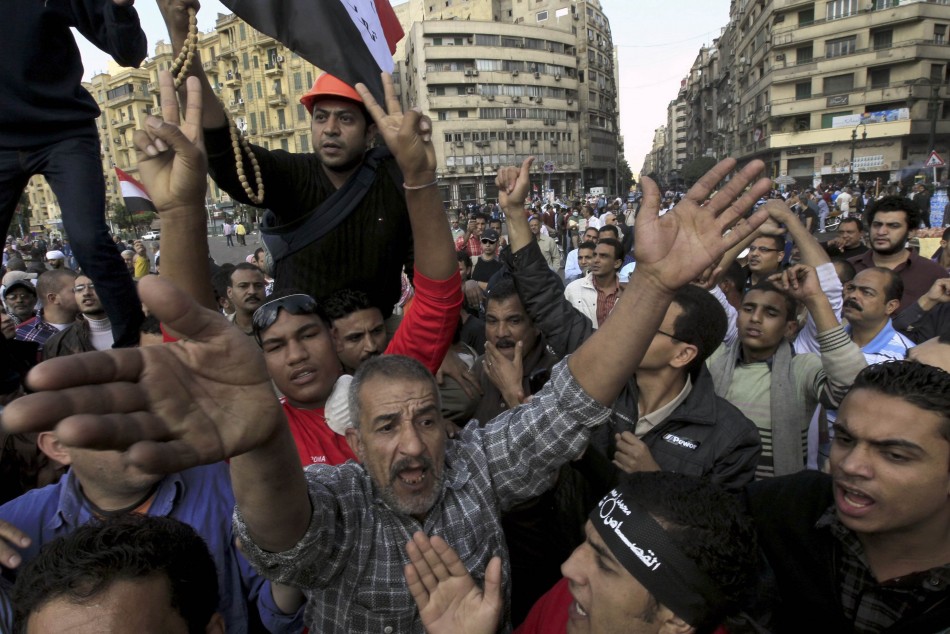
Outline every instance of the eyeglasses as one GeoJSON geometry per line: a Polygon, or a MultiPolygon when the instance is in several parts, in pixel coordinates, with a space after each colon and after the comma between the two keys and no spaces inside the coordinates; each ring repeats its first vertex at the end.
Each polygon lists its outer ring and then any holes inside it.
{"type": "Polygon", "coordinates": [[[80,293],[84,292],[87,288],[91,290],[95,289],[95,284],[91,282],[90,283],[77,285],[73,287],[73,293],[80,293]]]}
{"type": "Polygon", "coordinates": [[[757,251],[766,254],[779,251],[779,249],[761,246],[750,246],[748,248],[750,253],[753,253],[757,251]]]}
{"type": "Polygon", "coordinates": [[[483,245],[490,244],[495,244],[497,241],[498,240],[482,239],[481,238],[481,242],[483,245]]]}
{"type": "Polygon", "coordinates": [[[260,344],[260,333],[274,324],[277,319],[279,311],[283,309],[293,315],[306,314],[316,314],[318,306],[317,302],[311,296],[304,294],[292,294],[266,302],[255,311],[252,317],[252,328],[260,344]]]}
{"type": "Polygon", "coordinates": [[[682,340],[669,333],[666,332],[658,329],[657,334],[665,335],[666,336],[675,341],[682,341],[682,340]]]}

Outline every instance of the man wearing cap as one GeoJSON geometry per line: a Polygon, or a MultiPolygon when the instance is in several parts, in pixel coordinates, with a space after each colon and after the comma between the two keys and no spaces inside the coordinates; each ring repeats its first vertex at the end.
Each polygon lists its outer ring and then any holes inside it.
{"type": "MultiPolygon", "coordinates": [[[[748,622],[738,614],[756,584],[757,548],[754,528],[735,498],[713,484],[683,474],[658,472],[637,474],[605,495],[591,512],[584,528],[586,539],[560,567],[564,578],[537,602],[515,634],[559,634],[565,632],[621,632],[683,634],[707,632],[748,622]]],[[[500,566],[490,567],[481,593],[454,550],[440,538],[417,532],[406,546],[410,560],[405,575],[428,633],[489,634],[496,631],[501,607],[499,578],[500,566]]]]}
{"type": "Polygon", "coordinates": [[[37,301],[37,292],[30,280],[35,279],[35,274],[18,271],[11,271],[3,277],[3,300],[7,311],[17,326],[30,319],[35,315],[35,308],[37,301]]]}
{"type": "MultiPolygon", "coordinates": [[[[412,236],[407,212],[405,190],[436,185],[432,182],[404,181],[394,159],[385,148],[370,149],[378,131],[367,113],[360,95],[350,86],[328,74],[321,74],[301,101],[310,114],[313,152],[295,154],[252,146],[258,169],[245,154],[242,167],[246,188],[239,175],[225,111],[205,75],[197,58],[189,71],[202,81],[204,101],[202,122],[210,173],[217,184],[239,202],[265,207],[274,213],[266,218],[264,235],[275,261],[275,290],[297,288],[320,300],[341,287],[364,291],[388,319],[401,294],[401,273],[404,265],[412,276],[412,236]],[[263,191],[263,202],[252,203],[247,190],[260,194],[256,174],[259,170],[263,191]],[[270,230],[280,231],[280,235],[267,234],[270,230]]],[[[175,51],[181,50],[188,32],[187,7],[197,7],[195,0],[159,0],[175,51]]],[[[431,134],[431,123],[425,118],[419,123],[431,134]]]]}
{"type": "Polygon", "coordinates": [[[476,284],[484,291],[487,287],[489,281],[494,274],[502,268],[502,264],[497,258],[498,244],[500,237],[496,230],[489,228],[483,231],[480,239],[482,250],[481,256],[473,257],[474,265],[471,276],[471,278],[467,284],[476,284]]]}

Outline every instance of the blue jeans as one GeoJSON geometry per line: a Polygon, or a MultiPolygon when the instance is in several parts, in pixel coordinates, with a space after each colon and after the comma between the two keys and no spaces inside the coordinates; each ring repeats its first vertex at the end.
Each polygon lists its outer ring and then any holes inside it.
{"type": "Polygon", "coordinates": [[[0,225],[6,234],[21,195],[31,176],[40,173],[46,178],[61,207],[63,225],[79,265],[96,286],[97,292],[112,326],[116,347],[138,346],[140,326],[144,318],[134,284],[110,236],[105,220],[105,186],[98,138],[91,126],[89,134],[65,139],[47,146],[14,150],[0,149],[0,225]]]}

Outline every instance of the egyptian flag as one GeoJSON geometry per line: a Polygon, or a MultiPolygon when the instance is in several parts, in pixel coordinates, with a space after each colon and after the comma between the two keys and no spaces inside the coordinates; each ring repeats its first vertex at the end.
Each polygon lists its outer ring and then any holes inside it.
{"type": "Polygon", "coordinates": [[[222,0],[223,4],[255,29],[276,39],[311,63],[353,86],[358,82],[366,84],[379,102],[383,104],[383,91],[380,72],[393,72],[394,65],[392,57],[404,33],[389,0],[222,0]]]}
{"type": "Polygon", "coordinates": [[[127,173],[117,167],[114,167],[120,186],[120,190],[126,207],[129,212],[133,214],[144,212],[156,212],[156,209],[144,186],[127,173]]]}

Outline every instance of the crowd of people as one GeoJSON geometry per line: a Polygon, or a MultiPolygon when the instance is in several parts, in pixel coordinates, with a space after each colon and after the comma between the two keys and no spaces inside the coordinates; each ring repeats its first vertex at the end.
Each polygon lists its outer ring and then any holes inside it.
{"type": "MultiPolygon", "coordinates": [[[[531,158],[497,171],[498,209],[447,214],[440,199],[431,121],[415,108],[403,112],[387,75],[381,103],[368,90],[322,74],[302,101],[312,117],[313,153],[297,155],[257,148],[236,161],[224,111],[197,62],[179,91],[167,71],[160,76],[162,112],[134,134],[139,173],[162,217],[160,270],[141,242],[133,243],[122,282],[100,283],[89,248],[73,263],[61,244],[31,246],[45,266],[28,271],[13,240],[4,255],[0,375],[3,439],[0,461],[0,631],[322,632],[447,633],[673,632],[945,632],[950,615],[950,229],[931,259],[914,251],[909,240],[922,222],[920,202],[887,192],[865,199],[842,187],[834,204],[846,212],[835,238],[822,241],[824,191],[774,192],[760,162],[721,161],[687,191],[665,196],[649,178],[635,204],[600,199],[563,209],[532,198],[531,158]],[[237,266],[209,264],[204,198],[208,174],[235,199],[251,205],[246,174],[259,179],[266,209],[261,248],[237,266]],[[137,292],[132,305],[122,305],[126,283],[137,292]]],[[[174,47],[185,43],[192,0],[159,0],[174,47]]],[[[132,20],[131,2],[93,2],[132,20]]],[[[125,245],[107,244],[109,261],[124,259],[125,245]]]]}

